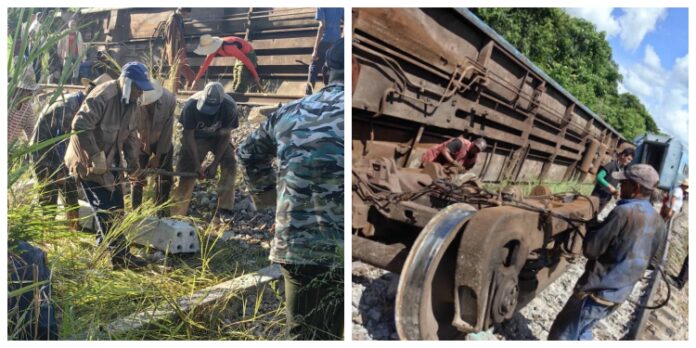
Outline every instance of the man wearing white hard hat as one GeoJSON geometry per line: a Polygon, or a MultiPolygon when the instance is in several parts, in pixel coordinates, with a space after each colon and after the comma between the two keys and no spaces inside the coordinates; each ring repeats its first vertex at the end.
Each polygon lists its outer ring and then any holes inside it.
{"type": "Polygon", "coordinates": [[[199,46],[193,51],[199,55],[208,55],[199,69],[198,73],[191,84],[191,89],[195,84],[205,73],[215,57],[233,57],[237,59],[234,66],[234,70],[232,87],[235,92],[245,92],[247,88],[246,84],[249,79],[248,74],[252,76],[259,89],[263,89],[256,68],[258,64],[256,55],[252,46],[249,42],[239,37],[231,36],[222,38],[206,34],[200,37],[199,46]]]}
{"type": "MultiPolygon", "coordinates": [[[[154,90],[142,92],[143,94],[137,116],[137,124],[140,154],[139,155],[139,163],[141,168],[163,169],[167,171],[172,171],[173,166],[172,162],[173,152],[172,140],[174,123],[174,116],[176,105],[176,96],[171,92],[161,86],[157,81],[151,80],[154,90]]],[[[156,179],[155,184],[155,204],[162,204],[168,200],[172,185],[172,177],[159,175],[156,179]]],[[[131,193],[132,207],[136,208],[141,205],[143,188],[147,181],[146,175],[142,174],[133,178],[131,193]]]]}

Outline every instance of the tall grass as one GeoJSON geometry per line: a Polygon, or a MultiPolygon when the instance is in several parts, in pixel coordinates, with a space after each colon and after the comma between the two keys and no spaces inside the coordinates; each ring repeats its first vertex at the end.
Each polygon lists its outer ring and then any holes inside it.
{"type": "MultiPolygon", "coordinates": [[[[53,205],[41,206],[38,202],[43,189],[49,182],[38,180],[31,171],[25,155],[40,148],[66,140],[68,135],[30,146],[20,140],[9,145],[8,182],[8,238],[9,242],[24,240],[38,246],[47,253],[51,275],[49,280],[53,287],[52,301],[55,306],[59,325],[59,336],[63,339],[101,339],[106,338],[131,339],[281,339],[284,318],[280,290],[275,283],[256,294],[245,296],[234,294],[201,313],[197,310],[179,311],[176,320],[155,323],[140,330],[123,333],[116,337],[105,336],[103,328],[113,321],[131,314],[165,306],[176,306],[177,299],[223,281],[255,270],[268,264],[267,252],[261,248],[251,248],[238,241],[224,241],[210,237],[209,226],[200,223],[197,231],[201,239],[201,252],[187,257],[168,256],[141,271],[112,271],[105,242],[98,246],[92,233],[70,231],[65,220],[55,219],[65,211],[60,207],[53,205]],[[241,314],[234,310],[236,302],[241,304],[241,314]],[[264,302],[265,297],[276,301],[264,302]]],[[[33,61],[48,56],[67,31],[47,15],[39,34],[41,38],[30,51],[27,59],[8,54],[8,107],[12,108],[26,100],[19,97],[17,86],[24,72],[33,61]]],[[[116,221],[106,240],[115,240],[120,234],[130,238],[132,232],[145,217],[152,216],[166,206],[156,206],[146,202],[138,209],[130,211],[116,221]]],[[[42,109],[62,95],[62,87],[78,66],[74,65],[64,69],[55,92],[36,109],[42,109]]],[[[21,23],[27,20],[36,9],[14,9],[7,11],[13,23],[21,23]]],[[[8,322],[8,339],[17,339],[27,322],[21,320],[8,322]]],[[[11,292],[7,296],[18,296],[29,291],[34,291],[43,284],[37,283],[11,292]]],[[[21,37],[21,26],[17,25],[11,34],[13,43],[21,37]]],[[[21,53],[27,49],[27,40],[22,40],[21,53]]],[[[147,254],[146,248],[140,248],[136,253],[147,254]]]]}

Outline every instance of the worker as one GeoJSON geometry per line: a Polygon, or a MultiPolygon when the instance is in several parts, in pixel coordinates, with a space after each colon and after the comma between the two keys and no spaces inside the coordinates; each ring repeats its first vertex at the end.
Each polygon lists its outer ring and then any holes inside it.
{"type": "Polygon", "coordinates": [[[683,262],[678,275],[676,276],[670,276],[672,283],[677,289],[682,290],[688,281],[688,253],[683,262]]]}
{"type": "Polygon", "coordinates": [[[186,8],[180,7],[170,15],[164,25],[163,31],[164,41],[164,55],[166,63],[172,68],[170,75],[177,82],[173,84],[173,93],[176,94],[178,90],[180,76],[186,80],[184,86],[187,86],[194,81],[194,73],[190,67],[187,60],[186,44],[184,33],[184,22],[191,12],[191,8],[186,8]]]}
{"type": "MultiPolygon", "coordinates": [[[[231,222],[234,203],[234,188],[236,168],[236,160],[234,156],[234,150],[230,142],[231,131],[238,127],[238,112],[236,102],[224,90],[222,85],[217,82],[211,82],[206,85],[203,90],[193,95],[184,103],[179,120],[183,127],[182,146],[177,164],[177,172],[198,172],[198,179],[213,179],[216,175],[218,166],[221,170],[218,186],[218,196],[217,209],[214,217],[223,223],[231,222]],[[214,157],[211,164],[203,164],[209,151],[214,157]]],[[[172,215],[187,215],[188,209],[196,178],[192,177],[180,177],[178,185],[174,193],[174,205],[171,210],[172,215]]]]}
{"type": "Polygon", "coordinates": [[[327,51],[328,85],[315,94],[287,104],[276,111],[238,147],[237,156],[244,169],[243,175],[257,207],[276,207],[275,229],[270,256],[271,261],[280,264],[284,278],[288,329],[291,336],[299,340],[322,339],[341,339],[343,324],[343,287],[344,169],[344,57],[343,40],[339,40],[327,51]],[[277,157],[278,173],[274,170],[272,164],[277,157]]]}
{"type": "MultiPolygon", "coordinates": [[[[58,201],[58,194],[62,195],[66,210],[66,215],[70,229],[78,230],[78,204],[77,183],[74,178],[70,176],[63,162],[66,152],[67,140],[62,140],[52,145],[42,147],[31,154],[34,172],[37,178],[42,182],[41,193],[39,201],[43,205],[56,205],[58,201]]],[[[74,116],[80,108],[86,96],[98,85],[113,80],[107,75],[103,75],[93,81],[84,80],[85,90],[59,97],[55,102],[43,110],[39,117],[31,139],[31,144],[35,145],[43,143],[57,137],[65,136],[71,132],[71,126],[74,116]]]]}
{"type": "Polygon", "coordinates": [[[665,220],[667,222],[674,217],[677,213],[681,212],[683,205],[685,195],[688,193],[688,178],[685,178],[681,183],[670,192],[670,194],[666,196],[662,206],[661,213],[662,216],[665,220]]]}
{"type": "Polygon", "coordinates": [[[249,42],[239,37],[231,36],[222,38],[206,34],[200,37],[199,46],[193,51],[197,54],[207,56],[191,84],[192,89],[196,82],[203,76],[215,57],[233,57],[237,59],[234,66],[234,70],[232,87],[235,92],[246,92],[250,73],[259,89],[263,90],[259,76],[256,70],[258,64],[256,55],[253,48],[249,42]]]}
{"type": "Polygon", "coordinates": [[[35,121],[35,115],[32,106],[32,101],[34,94],[39,89],[33,67],[31,65],[27,65],[18,82],[12,99],[9,106],[8,129],[8,145],[15,141],[20,137],[23,131],[28,140],[33,132],[35,121]]]}
{"type": "Polygon", "coordinates": [[[635,151],[633,148],[627,147],[617,155],[616,159],[604,165],[599,168],[596,177],[596,183],[591,195],[599,198],[598,214],[601,213],[604,208],[613,197],[619,197],[618,180],[612,178],[612,174],[615,172],[621,172],[633,159],[635,155],[635,151]]]}
{"type": "Polygon", "coordinates": [[[73,19],[68,22],[68,34],[62,37],[57,46],[58,54],[63,63],[63,69],[72,69],[71,80],[71,84],[77,84],[79,73],[79,63],[85,53],[85,49],[81,33],[77,28],[77,22],[73,19]]]}
{"type": "Polygon", "coordinates": [[[462,136],[459,136],[429,148],[422,156],[421,161],[423,165],[430,162],[436,162],[445,165],[450,165],[462,169],[471,169],[475,165],[478,154],[486,149],[487,143],[484,138],[479,138],[473,141],[469,141],[462,136]]]}
{"type": "Polygon", "coordinates": [[[588,260],[585,266],[585,271],[575,285],[574,292],[556,318],[550,330],[549,340],[592,340],[592,327],[600,320],[608,316],[628,298],[637,282],[643,277],[644,272],[668,235],[665,223],[648,201],[659,180],[659,176],[652,166],[645,164],[628,165],[623,171],[612,172],[612,178],[620,182],[620,200],[605,220],[594,226],[589,226],[583,244],[583,253],[588,260]]]}
{"type": "MultiPolygon", "coordinates": [[[[164,88],[156,80],[150,80],[154,90],[143,92],[140,106],[137,115],[137,125],[139,145],[139,168],[159,169],[171,172],[173,168],[173,151],[172,140],[174,125],[174,116],[176,105],[176,95],[164,88]]],[[[155,186],[155,203],[160,206],[168,200],[172,185],[172,176],[157,175],[155,186]]],[[[143,188],[147,182],[147,178],[141,170],[138,176],[131,179],[131,200],[133,209],[139,207],[142,202],[143,188]]]]}
{"type": "Polygon", "coordinates": [[[130,62],[123,66],[121,76],[116,80],[104,83],[96,87],[86,98],[72,123],[72,132],[80,132],[71,136],[65,158],[65,163],[71,174],[77,178],[86,195],[88,202],[96,212],[95,223],[98,244],[105,242],[110,250],[114,269],[143,267],[148,263],[144,260],[130,253],[128,243],[123,235],[110,235],[114,222],[123,214],[124,202],[122,188],[123,172],[108,170],[114,167],[124,167],[133,172],[138,169],[138,145],[136,125],[137,103],[143,92],[154,89],[149,79],[147,68],[140,62],[130,62]],[[122,157],[127,161],[123,164],[122,157]]]}
{"type": "Polygon", "coordinates": [[[309,67],[307,86],[305,91],[306,95],[311,95],[313,91],[318,74],[324,65],[324,58],[327,50],[335,42],[342,37],[341,24],[344,16],[344,12],[343,8],[317,8],[315,19],[319,21],[319,25],[313,48],[312,56],[312,60],[309,67]]]}

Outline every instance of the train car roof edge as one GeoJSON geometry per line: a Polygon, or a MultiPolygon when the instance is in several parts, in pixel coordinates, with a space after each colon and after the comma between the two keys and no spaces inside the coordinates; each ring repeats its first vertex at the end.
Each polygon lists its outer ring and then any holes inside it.
{"type": "Polygon", "coordinates": [[[517,58],[528,65],[532,70],[550,83],[555,88],[561,92],[566,97],[580,107],[591,116],[619,136],[622,140],[630,142],[630,141],[617,131],[603,119],[596,114],[571,94],[530,60],[499,34],[479,18],[466,8],[454,8],[457,12],[470,21],[482,31],[487,34],[499,44],[509,51],[517,58]]]}

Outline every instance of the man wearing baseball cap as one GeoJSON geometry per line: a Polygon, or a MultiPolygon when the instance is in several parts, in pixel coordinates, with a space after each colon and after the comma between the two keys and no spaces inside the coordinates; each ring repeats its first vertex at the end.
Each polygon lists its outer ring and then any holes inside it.
{"type": "Polygon", "coordinates": [[[257,207],[276,207],[275,227],[270,256],[270,260],[281,265],[285,286],[287,325],[290,337],[301,340],[328,340],[341,338],[343,325],[343,286],[344,172],[344,42],[341,38],[327,51],[325,64],[328,69],[328,84],[320,92],[287,104],[276,111],[238,147],[237,156],[244,169],[243,175],[257,207]],[[278,162],[277,171],[272,167],[274,160],[278,162]]]}
{"type": "Polygon", "coordinates": [[[144,260],[130,253],[128,245],[124,235],[110,235],[113,224],[123,213],[124,204],[121,183],[125,178],[122,172],[110,171],[112,167],[126,167],[134,171],[138,168],[138,149],[136,121],[137,102],[143,92],[154,89],[148,78],[148,70],[141,62],[130,62],[123,66],[120,78],[107,82],[95,87],[85,99],[73,120],[71,130],[78,134],[71,136],[65,156],[65,164],[71,174],[78,179],[92,208],[97,212],[94,225],[97,233],[97,243],[106,242],[112,255],[112,264],[114,268],[138,268],[147,264],[144,260]],[[122,163],[122,157],[126,158],[126,163],[122,163]]]}
{"type": "MultiPolygon", "coordinates": [[[[188,99],[183,106],[179,121],[183,126],[182,146],[177,164],[177,172],[199,172],[199,179],[207,178],[211,179],[216,176],[217,168],[221,167],[221,175],[218,185],[218,200],[216,216],[225,224],[231,221],[234,202],[234,182],[236,170],[236,161],[230,139],[231,130],[238,128],[238,113],[236,103],[224,90],[223,86],[218,82],[211,82],[206,85],[202,91],[198,92],[188,99]],[[215,159],[209,164],[203,164],[209,151],[213,153],[215,159]]],[[[171,215],[187,215],[188,209],[196,178],[181,177],[173,197],[174,205],[171,210],[171,215]]]]}
{"type": "Polygon", "coordinates": [[[611,175],[620,182],[620,200],[605,220],[595,226],[589,226],[583,245],[584,256],[588,259],[585,267],[585,271],[576,284],[573,295],[569,298],[550,329],[549,340],[591,340],[593,326],[600,320],[608,316],[628,298],[635,285],[642,277],[651,260],[662,246],[667,236],[667,230],[663,220],[650,203],[650,197],[659,180],[659,175],[652,166],[645,164],[628,165],[623,172],[615,172],[611,175]]]}
{"type": "Polygon", "coordinates": [[[450,165],[459,168],[460,170],[464,169],[468,170],[474,167],[478,154],[486,149],[487,143],[484,138],[478,138],[473,141],[469,141],[462,136],[450,139],[442,143],[429,148],[423,155],[421,159],[422,165],[431,162],[436,162],[445,165],[450,165]]]}

